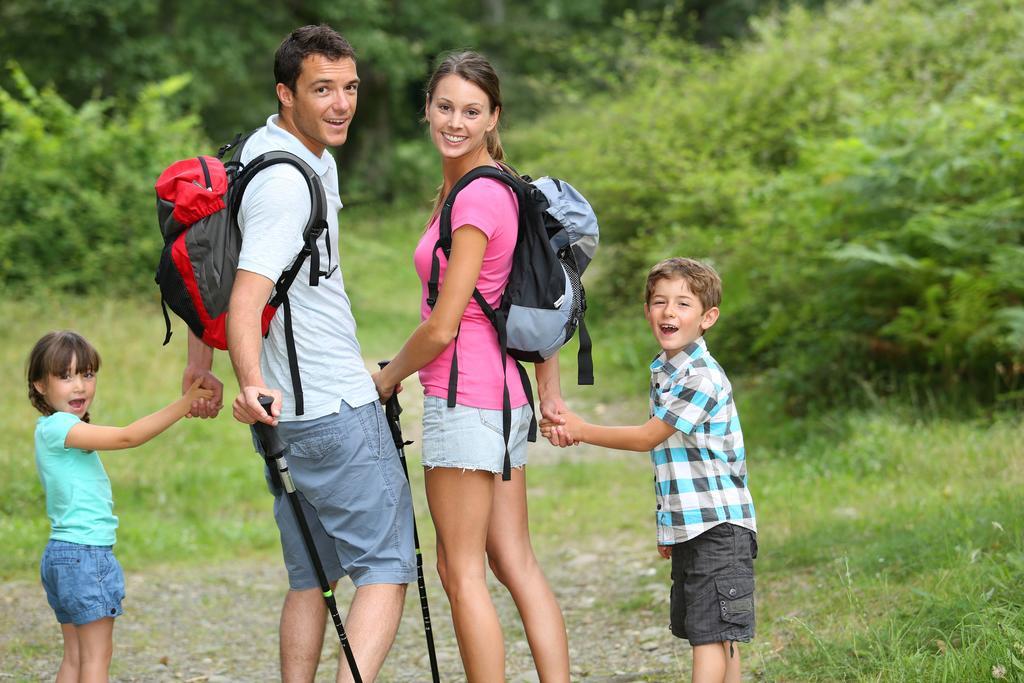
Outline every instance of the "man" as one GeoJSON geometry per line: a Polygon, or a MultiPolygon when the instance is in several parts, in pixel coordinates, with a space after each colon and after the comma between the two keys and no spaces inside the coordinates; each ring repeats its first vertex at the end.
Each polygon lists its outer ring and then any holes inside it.
{"type": "MultiPolygon", "coordinates": [[[[299,170],[280,163],[260,172],[247,187],[239,212],[243,242],[229,307],[227,347],[241,389],[232,406],[234,417],[247,425],[259,421],[275,425],[290,447],[289,466],[326,572],[333,585],[344,574],[351,578],[357,589],[346,620],[346,629],[363,681],[374,680],[397,632],[407,583],[416,578],[410,492],[370,376],[363,364],[349,301],[337,263],[339,194],[336,164],[326,148],[344,144],[356,109],[359,80],[353,51],[348,42],[328,26],[298,28],[278,47],[274,67],[279,110],[243,146],[242,163],[270,150],[284,150],[299,156],[321,176],[328,206],[328,244],[318,243],[322,276],[317,287],[309,286],[309,258],[288,292],[304,407],[297,413],[285,341],[283,314],[276,314],[265,342],[261,334],[261,314],[275,283],[303,246],[302,232],[310,213],[309,189],[299,170]],[[272,416],[268,416],[256,399],[261,395],[273,396],[272,416]]],[[[283,681],[313,681],[319,659],[327,612],[293,513],[278,488],[274,505],[290,587],[283,605],[280,627],[281,668],[283,681]]],[[[203,377],[205,387],[220,385],[210,371],[213,352],[191,335],[185,379],[203,377]]],[[[219,408],[219,395],[206,404],[194,406],[193,415],[212,416],[219,408]]],[[[353,680],[344,657],[339,657],[338,682],[353,680]]]]}

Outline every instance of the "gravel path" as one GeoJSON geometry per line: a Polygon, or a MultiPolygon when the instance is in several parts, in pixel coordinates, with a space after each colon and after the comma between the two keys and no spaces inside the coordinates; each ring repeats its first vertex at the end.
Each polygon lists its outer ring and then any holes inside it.
{"type": "MultiPolygon", "coordinates": [[[[277,618],[286,578],[276,557],[207,567],[156,568],[127,575],[126,614],[116,621],[113,681],[272,681],[277,679],[277,618]]],[[[600,558],[610,555],[611,540],[606,548],[594,547],[587,553],[568,551],[556,558],[541,558],[565,614],[569,630],[573,680],[611,682],[684,680],[689,653],[669,634],[663,613],[625,612],[605,606],[639,602],[652,603],[650,596],[663,596],[667,588],[653,577],[649,547],[614,548],[625,556],[614,575],[600,558]]],[[[61,637],[40,585],[31,581],[9,581],[0,586],[0,681],[53,680],[60,659],[61,637]]],[[[379,681],[429,681],[429,671],[418,599],[413,589],[408,597],[398,637],[379,681]]],[[[464,681],[447,605],[437,578],[428,571],[428,591],[442,681],[464,681]]],[[[537,681],[521,626],[509,596],[496,582],[491,589],[505,629],[509,681],[537,681]]],[[[338,646],[332,627],[327,631],[319,681],[333,681],[338,646]]],[[[339,590],[339,605],[347,605],[352,591],[348,585],[339,590]]]]}
{"type": "MultiPolygon", "coordinates": [[[[279,557],[275,556],[207,566],[157,567],[127,573],[125,615],[116,621],[113,681],[184,681],[188,683],[279,680],[277,622],[286,580],[279,557]]],[[[585,548],[560,548],[539,558],[564,610],[569,636],[573,679],[597,683],[689,680],[689,650],[667,628],[667,584],[655,574],[651,539],[609,535],[587,541],[585,548]]],[[[61,634],[37,580],[0,581],[0,682],[53,680],[61,654],[61,634]]],[[[378,681],[411,682],[431,680],[416,586],[409,591],[398,637],[378,681]]],[[[433,549],[424,548],[432,620],[442,681],[464,681],[448,607],[433,565],[433,549]]],[[[505,589],[492,580],[491,590],[505,632],[508,680],[517,683],[537,681],[519,617],[505,589]]],[[[531,462],[549,462],[562,458],[615,457],[580,449],[559,450],[540,443],[531,449],[531,462]]],[[[338,647],[333,625],[327,630],[318,681],[334,681],[338,647]]],[[[414,408],[402,417],[409,438],[417,438],[418,416],[414,408]]],[[[351,586],[345,580],[339,585],[338,601],[343,613],[351,598],[351,586]]],[[[416,396],[407,405],[417,406],[416,396]]]]}

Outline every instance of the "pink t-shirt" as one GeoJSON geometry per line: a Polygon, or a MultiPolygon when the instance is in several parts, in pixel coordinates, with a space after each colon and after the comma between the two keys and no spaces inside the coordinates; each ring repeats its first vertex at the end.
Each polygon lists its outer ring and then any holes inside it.
{"type": "MultiPolygon", "coordinates": [[[[427,396],[447,398],[453,348],[458,352],[458,384],[456,401],[459,405],[496,410],[502,409],[503,375],[496,331],[475,301],[470,300],[461,320],[459,337],[436,358],[420,370],[419,378],[427,396]]],[[[496,308],[508,281],[518,232],[518,205],[512,190],[499,181],[482,177],[470,183],[457,195],[452,211],[453,232],[464,226],[474,226],[489,238],[476,287],[488,303],[496,308]]],[[[421,238],[414,253],[414,265],[423,285],[421,304],[421,318],[426,319],[432,312],[426,302],[434,247],[439,237],[439,217],[433,220],[421,238]]],[[[506,362],[507,380],[512,408],[527,404],[527,399],[514,361],[510,356],[506,362]]],[[[440,266],[439,283],[443,283],[448,261],[438,248],[440,266]]]]}

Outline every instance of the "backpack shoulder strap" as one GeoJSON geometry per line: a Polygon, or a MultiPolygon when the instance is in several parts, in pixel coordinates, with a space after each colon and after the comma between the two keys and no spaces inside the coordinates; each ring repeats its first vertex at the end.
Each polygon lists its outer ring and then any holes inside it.
{"type": "Polygon", "coordinates": [[[442,251],[446,258],[450,257],[453,227],[451,223],[451,215],[457,195],[472,182],[480,178],[491,178],[502,182],[512,189],[516,196],[518,202],[522,207],[523,191],[517,178],[507,171],[491,166],[481,166],[471,170],[456,182],[451,189],[443,202],[439,218],[439,237],[432,252],[432,262],[430,275],[427,284],[428,293],[427,304],[432,309],[437,299],[439,292],[440,262],[438,256],[438,248],[442,251]]]}

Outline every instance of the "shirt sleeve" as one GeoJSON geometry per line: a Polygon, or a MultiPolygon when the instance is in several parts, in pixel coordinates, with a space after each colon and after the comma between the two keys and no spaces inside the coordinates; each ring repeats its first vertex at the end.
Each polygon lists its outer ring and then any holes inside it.
{"type": "Polygon", "coordinates": [[[654,415],[679,431],[688,434],[692,433],[697,427],[711,419],[718,411],[722,405],[721,388],[708,378],[701,375],[687,374],[670,383],[655,395],[654,415]]]}
{"type": "Polygon", "coordinates": [[[308,186],[300,171],[289,164],[277,164],[260,172],[250,182],[245,191],[239,211],[239,223],[243,236],[238,268],[259,274],[275,282],[293,261],[303,246],[302,233],[310,215],[311,203],[308,186]]]}
{"type": "Polygon", "coordinates": [[[49,451],[53,453],[69,450],[65,444],[67,435],[71,428],[79,423],[80,419],[73,414],[62,412],[57,412],[47,418],[42,425],[41,432],[44,444],[49,451]]]}
{"type": "Polygon", "coordinates": [[[508,187],[500,181],[489,178],[480,178],[473,181],[459,192],[452,208],[452,217],[451,224],[454,231],[467,225],[475,227],[483,232],[489,240],[493,239],[499,229],[508,224],[509,207],[514,207],[514,200],[508,187]]]}

